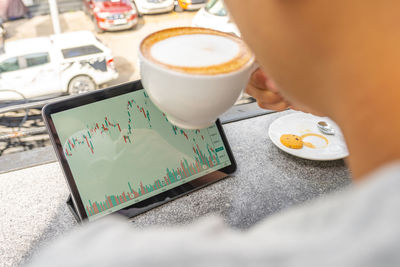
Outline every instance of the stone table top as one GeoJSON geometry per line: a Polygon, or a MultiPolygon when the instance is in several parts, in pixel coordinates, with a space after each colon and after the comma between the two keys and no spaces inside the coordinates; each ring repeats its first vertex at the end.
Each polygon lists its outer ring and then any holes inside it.
{"type": "MultiPolygon", "coordinates": [[[[323,162],[305,160],[297,158],[279,150],[268,137],[268,127],[276,118],[289,114],[294,111],[285,111],[235,122],[223,125],[238,165],[237,171],[230,177],[135,217],[132,222],[137,226],[144,227],[151,225],[169,225],[186,224],[206,214],[218,214],[223,217],[226,223],[235,228],[246,229],[268,216],[281,210],[342,188],[350,183],[350,174],[343,160],[323,162]]],[[[75,227],[79,227],[65,203],[70,194],[58,162],[54,162],[38,166],[6,173],[0,175],[0,266],[18,266],[25,262],[43,245],[75,227]]]]}

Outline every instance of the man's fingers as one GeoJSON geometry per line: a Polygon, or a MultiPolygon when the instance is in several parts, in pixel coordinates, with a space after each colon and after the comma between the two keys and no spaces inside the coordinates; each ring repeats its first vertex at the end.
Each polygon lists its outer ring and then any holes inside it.
{"type": "Polygon", "coordinates": [[[282,101],[277,103],[271,104],[270,104],[263,102],[257,101],[258,106],[261,108],[270,110],[281,111],[286,110],[289,106],[290,105],[286,102],[282,101]]]}
{"type": "Polygon", "coordinates": [[[259,106],[264,109],[276,110],[279,111],[287,109],[289,105],[279,94],[275,84],[274,84],[272,80],[269,80],[263,71],[259,67],[252,75],[250,81],[246,89],[246,93],[247,93],[256,99],[259,106]]]}
{"type": "Polygon", "coordinates": [[[267,79],[266,84],[267,88],[271,91],[275,93],[279,93],[279,91],[276,85],[271,79],[267,79]]]}
{"type": "Polygon", "coordinates": [[[267,104],[271,104],[283,101],[283,99],[279,94],[272,92],[268,90],[259,89],[252,86],[253,85],[248,85],[246,89],[246,93],[247,93],[259,101],[267,104]]]}
{"type": "Polygon", "coordinates": [[[263,72],[260,68],[253,72],[253,73],[250,80],[250,85],[251,85],[257,88],[262,89],[267,89],[267,84],[266,86],[267,80],[267,78],[264,72],[263,72]]]}

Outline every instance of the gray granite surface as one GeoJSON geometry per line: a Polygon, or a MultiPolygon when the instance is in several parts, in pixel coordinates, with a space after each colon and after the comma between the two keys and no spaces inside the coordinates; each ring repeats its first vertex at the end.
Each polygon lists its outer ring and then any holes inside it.
{"type": "Polygon", "coordinates": [[[36,148],[35,149],[22,152],[3,155],[0,158],[0,174],[26,168],[53,162],[57,160],[56,155],[52,146],[48,146],[44,147],[36,148]]]}
{"type": "MultiPolygon", "coordinates": [[[[286,208],[342,188],[350,183],[349,172],[343,161],[320,162],[304,160],[291,156],[281,151],[273,145],[268,136],[268,127],[273,120],[293,111],[285,111],[223,125],[239,166],[235,174],[221,181],[138,216],[133,219],[133,223],[140,228],[152,225],[167,225],[186,224],[203,215],[212,213],[221,215],[230,226],[241,229],[248,228],[269,215],[286,208]]],[[[78,226],[65,203],[68,196],[68,190],[58,163],[51,163],[26,169],[0,174],[0,266],[17,266],[27,261],[35,251],[45,244],[78,226]]]]}

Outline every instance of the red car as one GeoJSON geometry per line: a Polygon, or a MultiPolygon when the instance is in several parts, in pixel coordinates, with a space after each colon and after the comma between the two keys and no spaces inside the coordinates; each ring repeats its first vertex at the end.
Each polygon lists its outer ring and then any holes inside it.
{"type": "Polygon", "coordinates": [[[95,24],[96,31],[98,32],[130,29],[134,27],[138,22],[138,13],[135,5],[129,0],[84,0],[85,7],[85,11],[90,15],[93,20],[95,24]]]}

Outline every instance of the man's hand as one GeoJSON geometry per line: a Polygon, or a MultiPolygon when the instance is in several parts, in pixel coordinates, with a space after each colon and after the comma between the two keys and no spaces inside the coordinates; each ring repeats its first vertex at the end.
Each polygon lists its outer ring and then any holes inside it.
{"type": "Polygon", "coordinates": [[[268,79],[264,71],[259,67],[252,75],[250,79],[249,83],[246,88],[246,93],[247,93],[256,99],[258,104],[261,108],[266,109],[281,111],[289,108],[290,104],[284,100],[278,91],[272,80],[268,79]]]}

